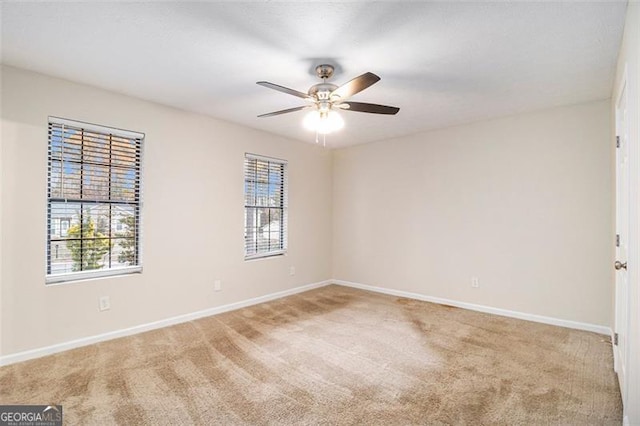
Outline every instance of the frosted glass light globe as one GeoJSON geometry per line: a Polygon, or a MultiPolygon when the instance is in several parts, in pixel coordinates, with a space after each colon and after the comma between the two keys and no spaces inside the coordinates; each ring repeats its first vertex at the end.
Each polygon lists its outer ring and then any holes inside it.
{"type": "Polygon", "coordinates": [[[320,134],[327,134],[342,129],[344,126],[344,121],[340,115],[335,111],[331,110],[326,113],[321,114],[319,111],[315,110],[308,113],[303,120],[303,126],[310,131],[316,131],[320,134]]]}

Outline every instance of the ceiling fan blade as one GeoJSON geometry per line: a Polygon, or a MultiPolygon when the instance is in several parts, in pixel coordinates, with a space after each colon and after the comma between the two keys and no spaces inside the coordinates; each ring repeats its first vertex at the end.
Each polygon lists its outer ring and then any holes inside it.
{"type": "Polygon", "coordinates": [[[358,93],[374,84],[381,79],[380,77],[370,72],[368,72],[353,79],[341,86],[336,89],[330,94],[330,98],[338,97],[341,99],[346,99],[358,93]]]}
{"type": "Polygon", "coordinates": [[[264,81],[260,81],[255,84],[275,90],[305,99],[312,99],[308,94],[292,89],[272,83],[264,81]]]}
{"type": "Polygon", "coordinates": [[[311,107],[309,106],[298,106],[300,107],[296,107],[278,111],[273,112],[259,115],[256,117],[268,117],[275,116],[288,113],[299,111],[311,107]]]}
{"type": "Polygon", "coordinates": [[[368,113],[383,114],[394,115],[398,113],[400,109],[396,107],[375,104],[355,102],[341,102],[339,106],[346,105],[349,107],[344,109],[350,111],[363,112],[368,113]]]}

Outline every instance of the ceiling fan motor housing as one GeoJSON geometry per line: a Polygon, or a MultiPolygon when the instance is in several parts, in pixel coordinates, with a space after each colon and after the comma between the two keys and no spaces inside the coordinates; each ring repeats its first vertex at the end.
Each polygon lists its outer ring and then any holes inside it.
{"type": "Polygon", "coordinates": [[[329,100],[330,95],[334,90],[338,88],[338,86],[334,84],[324,82],[314,85],[309,89],[308,94],[318,100],[329,100]]]}

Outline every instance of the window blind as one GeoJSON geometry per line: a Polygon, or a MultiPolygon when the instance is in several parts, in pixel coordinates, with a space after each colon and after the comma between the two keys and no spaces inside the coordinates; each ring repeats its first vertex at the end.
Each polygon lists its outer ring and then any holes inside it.
{"type": "Polygon", "coordinates": [[[141,165],[143,134],[80,122],[50,117],[48,128],[47,255],[47,283],[140,271],[141,267],[140,249],[141,165]]]}
{"type": "Polygon", "coordinates": [[[287,246],[287,197],[288,191],[287,164],[285,160],[277,159],[250,154],[245,154],[244,173],[245,227],[244,231],[245,241],[245,259],[277,255],[285,253],[287,246]]]}

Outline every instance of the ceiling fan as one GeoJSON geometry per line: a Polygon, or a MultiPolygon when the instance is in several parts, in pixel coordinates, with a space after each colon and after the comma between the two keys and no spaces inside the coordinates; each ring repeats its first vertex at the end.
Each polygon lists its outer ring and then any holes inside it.
{"type": "Polygon", "coordinates": [[[258,115],[258,117],[269,117],[309,109],[313,111],[304,120],[305,127],[323,134],[329,133],[342,127],[344,123],[336,111],[340,110],[389,115],[398,114],[399,108],[385,105],[348,101],[349,98],[379,81],[380,77],[370,72],[361,75],[340,86],[326,82],[334,74],[334,66],[323,64],[316,67],[315,72],[322,82],[311,86],[306,94],[302,92],[265,81],[260,81],[256,84],[301,98],[310,102],[306,105],[258,115]]]}

